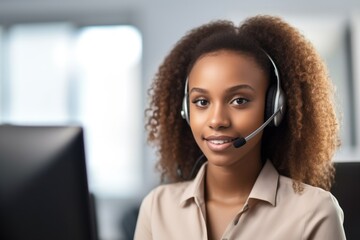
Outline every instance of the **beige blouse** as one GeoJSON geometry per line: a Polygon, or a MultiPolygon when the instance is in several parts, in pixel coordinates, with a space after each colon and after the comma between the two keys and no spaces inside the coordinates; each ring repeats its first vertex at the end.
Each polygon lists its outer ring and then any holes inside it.
{"type": "MultiPolygon", "coordinates": [[[[244,206],[228,225],[222,237],[223,240],[237,239],[252,240],[308,240],[312,239],[321,240],[341,240],[346,239],[343,227],[343,212],[334,196],[330,193],[319,188],[304,184],[304,189],[301,194],[295,193],[292,186],[293,182],[290,178],[279,175],[271,162],[267,161],[260,173],[244,206]]],[[[207,240],[206,217],[204,193],[204,178],[207,164],[204,164],[194,180],[160,186],[151,191],[144,199],[141,206],[135,233],[135,240],[207,240]]]]}

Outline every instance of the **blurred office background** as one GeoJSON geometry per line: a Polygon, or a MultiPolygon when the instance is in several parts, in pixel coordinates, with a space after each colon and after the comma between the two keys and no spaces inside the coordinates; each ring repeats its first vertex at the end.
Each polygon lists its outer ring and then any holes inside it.
{"type": "Polygon", "coordinates": [[[188,1],[140,0],[0,0],[0,123],[35,125],[81,125],[85,127],[87,160],[90,189],[95,195],[100,239],[108,240],[123,239],[122,220],[124,215],[139,204],[143,196],[159,182],[155,167],[156,157],[153,150],[147,146],[143,112],[147,105],[147,90],[160,63],[178,39],[192,28],[215,19],[228,19],[240,23],[244,18],[258,14],[272,14],[280,16],[300,29],[314,44],[328,65],[330,75],[337,88],[337,103],[342,121],[341,137],[343,145],[336,155],[336,161],[360,161],[360,47],[360,0],[283,1],[279,0],[268,1],[264,0],[242,1],[227,0],[223,1],[207,0],[188,1]]]}

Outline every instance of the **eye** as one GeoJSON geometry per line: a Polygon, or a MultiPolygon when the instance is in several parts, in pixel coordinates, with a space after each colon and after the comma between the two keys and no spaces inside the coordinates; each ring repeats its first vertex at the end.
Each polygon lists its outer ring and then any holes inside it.
{"type": "Polygon", "coordinates": [[[243,105],[249,102],[249,100],[245,98],[235,98],[237,99],[233,99],[231,102],[232,104],[239,105],[243,105]]]}
{"type": "Polygon", "coordinates": [[[197,99],[192,102],[197,106],[202,108],[206,107],[209,103],[206,99],[197,99]]]}

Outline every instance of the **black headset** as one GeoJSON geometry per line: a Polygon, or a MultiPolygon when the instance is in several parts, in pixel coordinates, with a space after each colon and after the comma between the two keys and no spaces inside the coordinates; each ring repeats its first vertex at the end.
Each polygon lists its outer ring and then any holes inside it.
{"type": "MultiPolygon", "coordinates": [[[[285,112],[285,96],[284,92],[281,87],[280,79],[278,70],[275,63],[271,57],[263,50],[267,57],[270,61],[274,69],[274,73],[276,77],[276,84],[272,83],[269,87],[267,91],[266,99],[265,114],[265,119],[274,118],[265,125],[272,126],[279,126],[284,116],[285,112]]],[[[190,121],[189,107],[188,84],[188,77],[185,83],[184,98],[183,98],[181,114],[182,118],[186,120],[189,125],[190,121]]]]}

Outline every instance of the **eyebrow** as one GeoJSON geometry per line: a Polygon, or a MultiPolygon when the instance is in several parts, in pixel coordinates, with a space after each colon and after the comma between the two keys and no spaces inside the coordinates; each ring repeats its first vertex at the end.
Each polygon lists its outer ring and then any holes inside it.
{"type": "MultiPolygon", "coordinates": [[[[256,92],[254,88],[249,85],[243,84],[239,85],[237,85],[229,88],[224,91],[227,93],[231,93],[241,89],[246,89],[250,90],[254,92],[256,92]]],[[[194,88],[191,89],[189,93],[190,95],[193,92],[204,93],[208,93],[208,91],[206,89],[194,87],[194,88]]]]}

